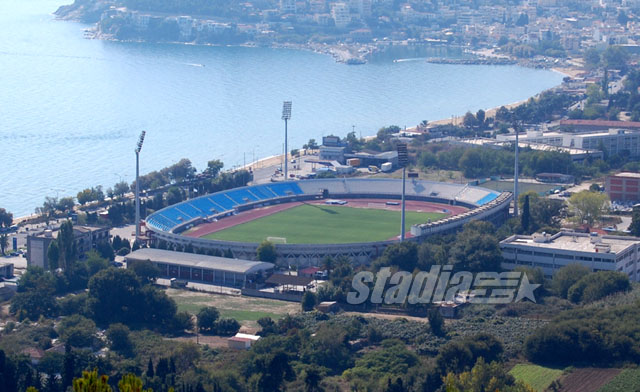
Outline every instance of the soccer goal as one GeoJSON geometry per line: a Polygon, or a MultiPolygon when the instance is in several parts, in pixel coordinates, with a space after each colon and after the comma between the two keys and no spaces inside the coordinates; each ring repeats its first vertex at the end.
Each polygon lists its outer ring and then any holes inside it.
{"type": "Polygon", "coordinates": [[[268,241],[275,244],[287,244],[286,237],[267,237],[267,241],[268,241]]]}

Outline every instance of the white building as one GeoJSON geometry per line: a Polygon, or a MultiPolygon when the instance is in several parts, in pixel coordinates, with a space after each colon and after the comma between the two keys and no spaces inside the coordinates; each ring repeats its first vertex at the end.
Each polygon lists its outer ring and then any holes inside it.
{"type": "Polygon", "coordinates": [[[564,231],[553,235],[542,233],[536,233],[530,236],[522,235],[514,235],[500,242],[502,253],[504,260],[502,264],[503,268],[510,270],[520,266],[526,266],[541,269],[546,276],[552,276],[556,270],[570,264],[579,263],[595,271],[621,271],[627,273],[632,281],[640,281],[640,273],[638,266],[640,255],[640,241],[638,237],[590,234],[564,231]]]}
{"type": "MultiPolygon", "coordinates": [[[[520,142],[527,142],[547,144],[555,146],[559,146],[589,150],[601,150],[603,146],[608,154],[616,154],[626,150],[629,151],[631,156],[640,156],[640,132],[634,130],[610,129],[607,131],[596,131],[581,133],[551,132],[533,131],[527,131],[526,134],[519,135],[520,142]]],[[[496,135],[497,141],[515,141],[515,134],[508,134],[506,135],[496,135]]]]}
{"type": "Polygon", "coordinates": [[[347,26],[351,21],[350,11],[348,5],[345,3],[334,3],[331,8],[331,14],[337,28],[343,28],[347,26]]]}

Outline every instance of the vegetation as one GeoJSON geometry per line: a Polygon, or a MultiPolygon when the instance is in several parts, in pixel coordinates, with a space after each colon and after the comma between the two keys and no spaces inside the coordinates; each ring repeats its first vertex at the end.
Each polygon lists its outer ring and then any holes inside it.
{"type": "Polygon", "coordinates": [[[598,390],[598,392],[634,391],[640,390],[640,369],[636,368],[629,368],[624,370],[605,385],[598,390]]]}
{"type": "Polygon", "coordinates": [[[509,372],[515,379],[529,385],[533,390],[542,392],[546,390],[551,384],[563,374],[563,370],[554,368],[530,364],[516,364],[509,372]]]}

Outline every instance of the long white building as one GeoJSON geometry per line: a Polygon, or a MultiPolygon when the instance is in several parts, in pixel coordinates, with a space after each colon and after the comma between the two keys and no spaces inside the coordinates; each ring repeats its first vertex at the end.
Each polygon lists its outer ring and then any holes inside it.
{"type": "Polygon", "coordinates": [[[627,273],[632,281],[640,281],[639,261],[640,257],[640,238],[627,236],[602,235],[571,232],[564,231],[553,235],[542,233],[536,233],[530,236],[526,235],[514,235],[500,242],[502,253],[504,260],[502,265],[504,269],[510,270],[520,266],[526,266],[541,269],[546,276],[552,276],[556,270],[570,264],[579,263],[595,271],[621,271],[627,273]]]}
{"type": "MultiPolygon", "coordinates": [[[[625,150],[629,151],[631,156],[640,156],[640,131],[634,130],[610,129],[607,131],[595,131],[580,133],[554,132],[528,131],[525,134],[519,135],[519,142],[538,143],[561,147],[576,148],[587,150],[600,150],[604,147],[608,154],[616,154],[625,150]]],[[[495,140],[502,141],[515,141],[515,134],[508,134],[506,135],[497,135],[495,140]]]]}

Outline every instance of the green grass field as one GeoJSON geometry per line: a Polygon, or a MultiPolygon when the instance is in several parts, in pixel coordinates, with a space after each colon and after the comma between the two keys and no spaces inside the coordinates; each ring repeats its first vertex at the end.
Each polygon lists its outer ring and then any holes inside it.
{"type": "MultiPolygon", "coordinates": [[[[389,239],[395,235],[399,235],[400,212],[379,209],[359,208],[353,208],[346,206],[314,205],[306,204],[204,236],[203,238],[221,240],[244,242],[260,242],[269,237],[284,237],[288,243],[343,243],[380,241],[389,239]]],[[[430,219],[434,221],[443,218],[446,214],[407,211],[405,220],[407,232],[412,224],[425,223],[430,219]]]]}
{"type": "Polygon", "coordinates": [[[531,386],[534,390],[542,392],[555,380],[563,374],[563,370],[559,369],[551,368],[530,364],[517,364],[509,373],[517,380],[525,383],[531,386]]]}
{"type": "Polygon", "coordinates": [[[608,383],[599,389],[598,388],[598,392],[606,392],[629,391],[640,391],[640,369],[636,368],[631,368],[629,369],[625,369],[608,383]]]}

